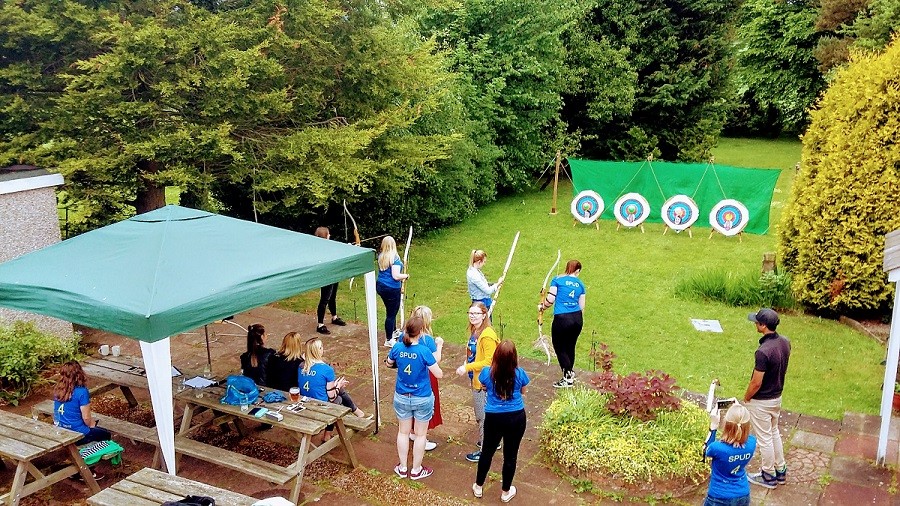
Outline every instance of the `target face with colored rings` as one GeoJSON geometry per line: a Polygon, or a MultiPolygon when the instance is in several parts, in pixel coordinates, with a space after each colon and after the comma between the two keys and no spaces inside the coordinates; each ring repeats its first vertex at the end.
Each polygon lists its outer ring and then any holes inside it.
{"type": "Polygon", "coordinates": [[[602,197],[592,190],[584,190],[577,195],[571,202],[571,213],[577,220],[584,224],[590,224],[597,220],[602,213],[605,207],[602,197]]]}
{"type": "Polygon", "coordinates": [[[732,199],[725,199],[716,204],[711,211],[709,217],[709,221],[712,228],[726,236],[733,236],[739,233],[747,226],[749,219],[749,213],[746,207],[739,201],[732,199]]]}
{"type": "Polygon", "coordinates": [[[692,226],[699,217],[699,209],[693,200],[686,195],[681,194],[674,196],[666,201],[663,205],[661,211],[661,217],[664,223],[670,228],[676,231],[682,231],[692,226]]]}
{"type": "Polygon", "coordinates": [[[626,227],[633,227],[638,226],[646,220],[650,213],[650,207],[648,202],[643,196],[638,193],[628,193],[619,198],[616,202],[615,207],[615,218],[620,224],[626,227]]]}

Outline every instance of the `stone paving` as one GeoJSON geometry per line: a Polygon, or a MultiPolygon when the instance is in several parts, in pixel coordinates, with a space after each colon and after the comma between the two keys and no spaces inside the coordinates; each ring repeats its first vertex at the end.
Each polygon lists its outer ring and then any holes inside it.
{"type": "MultiPolygon", "coordinates": [[[[429,438],[439,443],[437,449],[426,454],[425,464],[435,469],[435,475],[417,483],[395,477],[397,424],[391,406],[394,371],[381,367],[381,406],[382,426],[377,434],[354,438],[354,447],[362,467],[354,471],[331,461],[318,461],[308,468],[302,491],[302,502],[324,504],[462,504],[475,502],[470,489],[476,465],[465,460],[465,454],[474,450],[477,437],[468,382],[452,372],[464,358],[461,336],[445,336],[448,342],[442,362],[446,375],[440,384],[444,424],[429,433],[429,438]]],[[[780,422],[789,466],[788,483],[773,490],[752,486],[752,504],[777,505],[900,505],[898,490],[898,447],[900,443],[900,419],[892,422],[887,468],[874,467],[879,417],[849,413],[839,422],[785,411],[780,422]]],[[[519,454],[515,484],[519,492],[514,504],[637,504],[645,501],[589,491],[576,492],[575,482],[551,471],[539,451],[539,426],[543,412],[555,396],[551,383],[557,379],[558,369],[532,359],[520,360],[533,380],[526,399],[528,426],[519,454]]],[[[371,372],[366,332],[364,326],[352,323],[345,328],[331,326],[332,336],[324,336],[326,360],[351,381],[349,390],[364,412],[373,412],[371,372]]],[[[179,475],[260,498],[288,494],[288,490],[245,475],[186,457],[181,460],[179,475]]],[[[261,307],[235,317],[240,325],[264,322],[272,340],[268,345],[277,349],[284,334],[294,330],[313,337],[314,316],[289,312],[272,307],[261,307]]],[[[245,334],[235,326],[210,324],[214,374],[238,370],[238,357],[245,344],[245,334]]],[[[205,338],[201,330],[172,338],[173,364],[187,370],[201,370],[206,362],[205,338]]],[[[22,501],[23,505],[84,504],[89,491],[78,482],[67,480],[22,501]]],[[[151,447],[125,441],[125,466],[99,470],[106,475],[102,488],[151,463],[151,447]]],[[[503,457],[497,452],[481,504],[500,504],[499,471],[503,457]]],[[[140,356],[136,341],[96,332],[85,340],[93,344],[122,344],[122,354],[140,356]]],[[[705,485],[694,494],[671,500],[677,504],[702,504],[705,485]]],[[[29,413],[31,405],[44,399],[33,395],[20,406],[4,408],[19,413],[29,413]]],[[[0,470],[0,490],[9,489],[13,469],[0,470]]],[[[255,433],[259,437],[280,441],[278,429],[255,433]]]]}

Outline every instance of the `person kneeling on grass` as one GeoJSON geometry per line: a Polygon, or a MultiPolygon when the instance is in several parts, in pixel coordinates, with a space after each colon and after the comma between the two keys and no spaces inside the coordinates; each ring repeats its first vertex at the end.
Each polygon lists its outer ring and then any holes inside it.
{"type": "Polygon", "coordinates": [[[750,412],[744,407],[735,402],[725,414],[725,426],[720,440],[716,440],[716,434],[720,421],[719,409],[714,407],[710,414],[710,432],[706,444],[705,456],[711,458],[711,474],[707,497],[703,506],[750,506],[750,486],[745,468],[753,456],[757,442],[756,438],[750,434],[750,412]]]}
{"type": "Polygon", "coordinates": [[[434,413],[434,396],[429,378],[429,371],[438,379],[442,377],[443,373],[429,348],[420,343],[424,325],[422,318],[413,316],[406,324],[402,340],[393,346],[385,360],[388,367],[397,367],[397,374],[393,404],[399,423],[397,442],[399,461],[394,470],[397,475],[415,480],[423,479],[433,474],[433,469],[422,466],[427,438],[428,424],[434,413]],[[413,460],[411,468],[407,466],[410,441],[409,436],[412,429],[415,434],[415,441],[413,445],[413,460]]]}

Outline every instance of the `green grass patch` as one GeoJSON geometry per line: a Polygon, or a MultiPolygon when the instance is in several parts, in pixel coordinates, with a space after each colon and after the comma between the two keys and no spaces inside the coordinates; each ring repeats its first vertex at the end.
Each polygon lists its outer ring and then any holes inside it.
{"type": "Polygon", "coordinates": [[[717,301],[733,306],[741,306],[754,308],[769,307],[780,310],[797,308],[797,304],[791,292],[791,275],[780,273],[765,273],[761,274],[757,271],[749,271],[739,274],[721,270],[704,270],[690,275],[677,282],[675,289],[676,295],[685,300],[700,298],[710,301],[717,301]]]}
{"type": "Polygon", "coordinates": [[[662,411],[655,420],[646,422],[630,417],[615,416],[606,409],[607,396],[588,388],[575,388],[561,392],[545,413],[541,429],[541,448],[547,456],[565,469],[575,470],[584,475],[594,474],[611,477],[632,484],[675,478],[701,481],[708,471],[708,466],[700,457],[708,427],[708,415],[693,403],[685,402],[680,409],[673,411],[662,411]]]}
{"type": "MultiPolygon", "coordinates": [[[[677,282],[700,271],[760,272],[763,253],[776,250],[774,227],[768,234],[728,238],[717,235],[708,240],[704,228],[698,228],[692,239],[686,233],[662,235],[663,225],[647,225],[645,234],[638,229],[616,230],[614,221],[601,221],[599,231],[592,226],[575,225],[567,210],[573,187],[564,178],[560,190],[560,214],[550,217],[551,189],[505,198],[485,207],[464,223],[436,231],[416,230],[411,251],[407,308],[426,303],[435,311],[435,333],[460,346],[467,340],[465,312],[469,302],[465,274],[471,249],[480,248],[489,253],[485,272],[491,282],[499,277],[515,232],[521,230],[521,238],[493,318],[499,334],[518,343],[520,356],[543,357],[543,351],[531,348],[537,336],[536,312],[541,284],[560,248],[564,260],[576,258],[582,262],[587,295],[584,329],[578,342],[576,360],[578,367],[592,369],[588,355],[592,342],[607,342],[617,355],[616,370],[628,372],[659,368],[675,377],[681,387],[704,393],[713,377],[722,380],[722,396],[742,396],[753,367],[753,355],[760,337],[747,319],[748,309],[696,297],[687,299],[675,296],[677,282]],[[690,318],[719,319],[725,331],[721,334],[699,333],[690,325],[690,318]]],[[[793,352],[784,395],[785,409],[839,420],[846,411],[874,414],[878,412],[884,350],[880,344],[834,321],[800,314],[785,314],[778,330],[792,340],[793,352]]],[[[343,281],[338,292],[338,311],[344,318],[365,319],[365,300],[360,277],[351,291],[343,281]]],[[[318,289],[283,302],[283,307],[312,313],[318,300],[318,289]]],[[[780,178],[772,207],[774,221],[794,172],[785,171],[780,178]]],[[[773,163],[749,163],[733,154],[717,157],[718,163],[770,167],[773,163]]],[[[549,334],[551,318],[548,311],[543,331],[549,334]]],[[[753,157],[767,148],[752,144],[753,157]]],[[[384,308],[379,301],[379,331],[384,308]]],[[[794,145],[799,161],[799,142],[794,145]]],[[[559,371],[554,363],[547,370],[559,371]]]]}

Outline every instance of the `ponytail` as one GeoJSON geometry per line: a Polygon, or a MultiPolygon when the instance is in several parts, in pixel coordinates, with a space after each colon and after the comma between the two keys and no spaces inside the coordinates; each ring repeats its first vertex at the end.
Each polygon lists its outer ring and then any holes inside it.
{"type": "Polygon", "coordinates": [[[424,323],[421,317],[411,317],[406,323],[403,335],[403,344],[408,347],[412,345],[413,341],[421,335],[424,323]]]}

